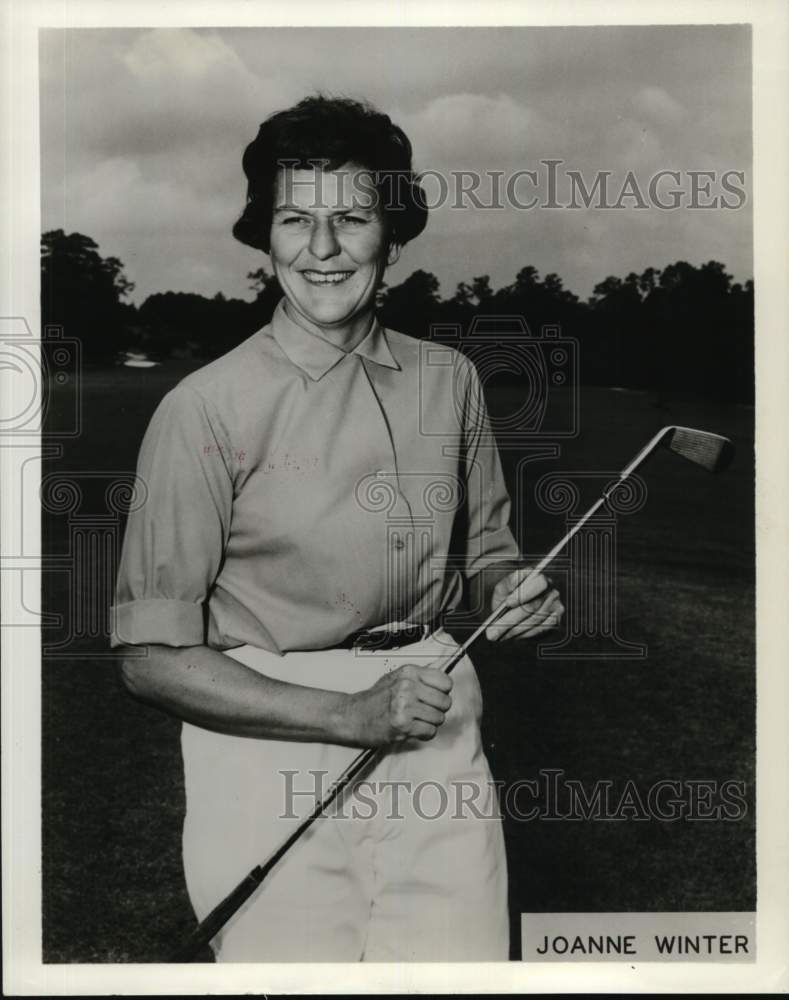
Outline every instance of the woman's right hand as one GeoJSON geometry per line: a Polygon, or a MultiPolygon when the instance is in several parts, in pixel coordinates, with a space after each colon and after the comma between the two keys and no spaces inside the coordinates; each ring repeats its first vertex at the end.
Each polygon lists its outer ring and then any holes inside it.
{"type": "Polygon", "coordinates": [[[366,747],[382,747],[414,738],[425,741],[434,738],[452,704],[450,693],[453,683],[451,678],[439,668],[406,663],[392,672],[385,674],[371,687],[349,696],[346,715],[353,742],[366,747]]]}

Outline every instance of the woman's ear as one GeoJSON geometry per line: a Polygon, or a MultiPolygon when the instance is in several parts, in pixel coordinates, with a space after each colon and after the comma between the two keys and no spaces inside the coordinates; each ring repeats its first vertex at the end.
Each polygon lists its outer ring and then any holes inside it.
{"type": "Polygon", "coordinates": [[[391,243],[389,247],[387,258],[387,265],[390,266],[394,264],[399,260],[402,247],[395,243],[391,243]]]}

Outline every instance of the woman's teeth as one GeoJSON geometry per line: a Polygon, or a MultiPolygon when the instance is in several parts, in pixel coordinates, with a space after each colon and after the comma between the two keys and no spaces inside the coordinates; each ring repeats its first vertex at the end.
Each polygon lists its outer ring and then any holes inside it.
{"type": "Polygon", "coordinates": [[[346,280],[354,273],[352,271],[334,272],[327,273],[312,271],[303,271],[302,275],[309,283],[317,285],[338,284],[346,280]]]}

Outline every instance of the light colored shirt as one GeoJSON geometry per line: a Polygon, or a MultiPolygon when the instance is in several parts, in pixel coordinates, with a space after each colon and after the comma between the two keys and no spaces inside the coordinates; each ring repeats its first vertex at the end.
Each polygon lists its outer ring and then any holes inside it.
{"type": "Polygon", "coordinates": [[[428,622],[458,606],[466,579],[491,563],[520,556],[508,525],[510,505],[477,374],[471,362],[454,349],[385,329],[376,321],[354,350],[347,352],[296,324],[279,303],[271,322],[230,352],[186,377],[163,398],[152,418],[141,447],[137,471],[147,490],[146,502],[129,514],[113,608],[112,645],[151,643],[179,646],[205,644],[221,650],[249,643],[278,653],[333,647],[356,630],[395,621],[428,622]]]}

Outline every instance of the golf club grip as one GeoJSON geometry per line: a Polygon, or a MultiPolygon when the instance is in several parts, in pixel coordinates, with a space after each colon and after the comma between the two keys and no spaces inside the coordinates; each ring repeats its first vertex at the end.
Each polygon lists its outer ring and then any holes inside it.
{"type": "Polygon", "coordinates": [[[175,963],[187,963],[193,961],[199,951],[208,944],[227,922],[256,890],[264,877],[263,868],[259,866],[249,873],[197,926],[183,942],[177,951],[168,960],[175,963]]]}

